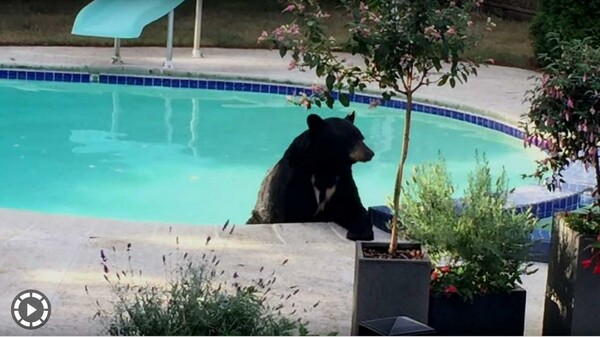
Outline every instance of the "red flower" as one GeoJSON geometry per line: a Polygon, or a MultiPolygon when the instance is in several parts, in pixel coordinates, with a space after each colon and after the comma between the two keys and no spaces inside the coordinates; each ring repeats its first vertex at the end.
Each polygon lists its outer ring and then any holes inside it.
{"type": "Polygon", "coordinates": [[[444,273],[449,273],[450,271],[450,267],[446,266],[444,266],[440,268],[440,271],[444,273]]]}
{"type": "Polygon", "coordinates": [[[448,295],[453,294],[458,292],[458,289],[453,285],[449,285],[444,291],[444,293],[448,295]]]}
{"type": "Polygon", "coordinates": [[[584,269],[587,269],[591,266],[592,262],[592,258],[588,259],[587,259],[583,261],[582,260],[582,265],[584,269]]]}
{"type": "Polygon", "coordinates": [[[600,274],[600,263],[598,263],[595,267],[593,271],[593,274],[600,274]]]}
{"type": "Polygon", "coordinates": [[[438,279],[440,275],[439,274],[437,270],[434,270],[431,274],[431,280],[434,281],[438,279]]]}

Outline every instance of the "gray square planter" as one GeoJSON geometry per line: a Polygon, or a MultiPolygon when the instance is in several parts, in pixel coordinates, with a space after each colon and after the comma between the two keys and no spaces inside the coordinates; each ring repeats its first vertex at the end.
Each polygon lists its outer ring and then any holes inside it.
{"type": "MultiPolygon", "coordinates": [[[[356,242],[355,272],[353,294],[353,310],[351,334],[356,336],[359,324],[363,321],[395,316],[407,316],[422,323],[427,324],[429,299],[429,287],[431,271],[431,265],[428,258],[421,260],[381,259],[364,257],[363,248],[388,247],[388,243],[374,242],[356,242]]],[[[399,249],[410,249],[421,248],[420,243],[398,243],[399,249]]]]}
{"type": "Polygon", "coordinates": [[[566,225],[562,213],[554,216],[551,244],[551,256],[548,268],[548,274],[544,310],[543,335],[600,335],[600,321],[599,317],[600,309],[600,275],[594,275],[591,269],[583,269],[582,261],[591,257],[590,249],[583,249],[596,239],[590,236],[583,236],[573,230],[566,225]]]}

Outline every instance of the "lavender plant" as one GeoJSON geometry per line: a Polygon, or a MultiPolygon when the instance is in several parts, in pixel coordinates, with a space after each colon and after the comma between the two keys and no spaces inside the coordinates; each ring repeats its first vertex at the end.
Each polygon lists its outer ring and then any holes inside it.
{"type": "MultiPolygon", "coordinates": [[[[109,260],[109,256],[117,262],[117,249],[113,246],[111,254],[104,250],[99,251],[103,276],[114,299],[107,309],[96,299],[97,311],[93,319],[100,319],[109,335],[181,335],[185,336],[238,335],[258,336],[267,335],[308,335],[307,323],[299,316],[307,310],[296,305],[295,299],[300,290],[297,286],[289,286],[285,292],[271,291],[277,280],[276,272],[267,272],[263,266],[257,272],[257,276],[249,281],[243,281],[237,271],[229,272],[220,267],[221,260],[213,249],[196,256],[179,250],[179,238],[176,237],[177,251],[160,256],[165,272],[166,282],[158,284],[144,282],[142,271],[133,269],[131,254],[131,243],[126,246],[127,265],[124,269],[109,260]]],[[[206,241],[207,247],[211,240],[209,236],[206,241]]],[[[286,264],[288,260],[283,260],[282,265],[286,264]]],[[[84,290],[89,294],[87,285],[84,290]]]]}

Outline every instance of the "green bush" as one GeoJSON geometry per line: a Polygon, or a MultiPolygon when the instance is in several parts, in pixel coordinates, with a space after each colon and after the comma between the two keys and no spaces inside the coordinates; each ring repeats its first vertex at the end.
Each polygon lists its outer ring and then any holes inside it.
{"type": "MultiPolygon", "coordinates": [[[[141,271],[135,271],[130,268],[112,273],[113,267],[108,266],[106,255],[101,251],[104,277],[108,284],[114,299],[108,309],[102,307],[99,301],[95,301],[99,309],[94,317],[99,317],[109,335],[132,336],[148,335],[179,336],[224,336],[307,335],[306,323],[300,318],[282,315],[282,310],[287,309],[282,300],[278,301],[268,294],[271,286],[276,280],[275,273],[250,282],[251,285],[242,285],[237,273],[233,273],[232,280],[218,282],[217,278],[226,272],[217,272],[218,259],[212,254],[204,254],[202,258],[190,257],[186,252],[181,261],[174,267],[170,269],[168,260],[163,255],[163,262],[168,279],[167,284],[145,284],[141,278],[141,271]],[[270,305],[273,300],[280,303],[270,305]]],[[[299,291],[295,287],[285,299],[289,299],[299,291]]],[[[299,308],[291,308],[288,313],[294,314],[299,308]]],[[[86,292],[90,293],[86,285],[86,292]]]]}
{"type": "Polygon", "coordinates": [[[535,219],[529,211],[518,213],[513,209],[509,209],[507,201],[509,192],[505,172],[493,183],[488,162],[478,158],[476,170],[469,174],[468,184],[463,198],[455,204],[453,197],[454,189],[444,161],[428,165],[417,166],[412,175],[412,181],[408,182],[404,191],[401,218],[405,234],[409,238],[423,243],[436,267],[432,274],[432,290],[434,294],[458,295],[467,300],[472,298],[475,294],[489,292],[503,292],[512,290],[520,280],[520,276],[527,271],[529,255],[531,245],[530,236],[535,226],[535,219]]]}
{"type": "MultiPolygon", "coordinates": [[[[598,24],[600,12],[600,0],[540,0],[538,10],[533,20],[531,27],[531,33],[533,37],[535,50],[536,55],[544,54],[548,54],[553,58],[558,58],[560,55],[552,51],[556,45],[556,40],[548,39],[547,34],[553,32],[558,34],[559,38],[563,40],[580,39],[587,37],[591,37],[595,46],[600,45],[600,24],[598,24]]],[[[538,60],[542,66],[547,63],[543,60],[538,60]]]]}

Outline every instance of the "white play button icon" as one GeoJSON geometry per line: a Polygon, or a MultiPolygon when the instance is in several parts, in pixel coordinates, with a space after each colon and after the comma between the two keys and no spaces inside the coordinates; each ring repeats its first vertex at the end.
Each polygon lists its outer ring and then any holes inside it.
{"type": "Polygon", "coordinates": [[[11,305],[13,319],[20,327],[27,329],[37,329],[43,326],[49,319],[51,312],[50,302],[44,294],[36,290],[31,289],[22,292],[16,296],[11,305]]]}
{"type": "Polygon", "coordinates": [[[28,317],[30,316],[37,311],[37,309],[29,304],[28,303],[26,308],[27,316],[28,317]]]}

